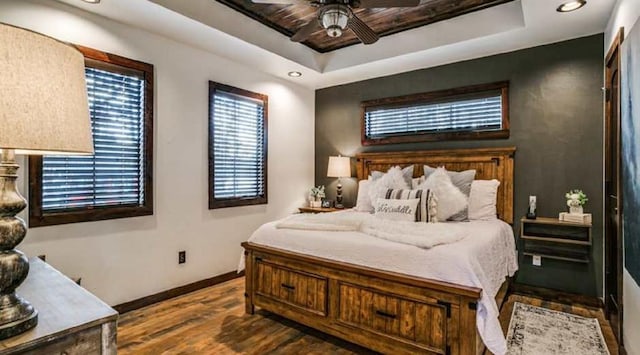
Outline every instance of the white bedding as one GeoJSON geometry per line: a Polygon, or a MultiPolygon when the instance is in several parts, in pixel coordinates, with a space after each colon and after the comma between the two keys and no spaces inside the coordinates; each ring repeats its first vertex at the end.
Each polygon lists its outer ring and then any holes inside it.
{"type": "MultiPolygon", "coordinates": [[[[488,349],[497,355],[506,354],[506,342],[498,320],[499,310],[495,301],[495,297],[506,276],[512,276],[518,268],[514,236],[511,226],[499,220],[492,221],[446,222],[459,226],[463,226],[471,231],[469,236],[457,242],[426,249],[378,238],[357,231],[340,231],[334,232],[285,229],[276,229],[276,222],[267,223],[254,232],[249,241],[258,244],[314,256],[415,276],[482,288],[482,295],[477,312],[477,325],[478,331],[488,349]]],[[[244,269],[244,262],[240,261],[240,269],[244,269]]]]}

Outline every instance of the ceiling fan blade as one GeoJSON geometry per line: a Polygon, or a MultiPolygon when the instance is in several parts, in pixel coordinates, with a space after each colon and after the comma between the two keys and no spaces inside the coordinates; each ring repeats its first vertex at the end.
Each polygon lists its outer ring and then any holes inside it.
{"type": "Polygon", "coordinates": [[[319,29],[320,25],[317,19],[312,19],[311,21],[302,27],[291,37],[291,41],[296,42],[302,42],[304,41],[314,32],[319,29]]]}
{"type": "Polygon", "coordinates": [[[367,45],[372,44],[378,41],[379,37],[374,31],[354,14],[353,13],[348,22],[348,26],[355,34],[360,40],[362,42],[367,45]]]}
{"type": "Polygon", "coordinates": [[[310,5],[309,1],[301,0],[250,0],[253,2],[251,3],[260,4],[274,4],[293,5],[310,5]]]}
{"type": "Polygon", "coordinates": [[[421,4],[421,0],[360,0],[359,8],[383,8],[406,7],[415,7],[421,4]]]}

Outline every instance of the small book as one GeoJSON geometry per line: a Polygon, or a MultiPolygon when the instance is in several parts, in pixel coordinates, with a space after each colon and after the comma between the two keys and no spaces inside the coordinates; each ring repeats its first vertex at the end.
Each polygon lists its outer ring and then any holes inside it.
{"type": "Polygon", "coordinates": [[[573,214],[565,212],[561,212],[559,215],[559,219],[560,221],[576,223],[588,224],[592,224],[592,214],[588,213],[577,214],[573,214]]]}

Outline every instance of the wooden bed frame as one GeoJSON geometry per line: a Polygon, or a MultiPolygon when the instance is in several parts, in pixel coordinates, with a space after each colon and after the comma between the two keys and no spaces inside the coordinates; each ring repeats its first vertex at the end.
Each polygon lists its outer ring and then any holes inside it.
{"type": "MultiPolygon", "coordinates": [[[[416,277],[335,261],[245,242],[246,270],[246,313],[253,314],[256,306],[324,332],[379,352],[391,354],[413,353],[470,355],[480,353],[485,349],[476,332],[476,308],[482,289],[416,277]]],[[[414,177],[423,175],[423,165],[442,166],[454,171],[476,169],[476,179],[497,179],[501,181],[497,202],[498,217],[508,223],[513,224],[513,172],[515,147],[514,148],[479,149],[367,153],[357,154],[357,167],[358,179],[366,179],[372,170],[384,171],[395,165],[406,166],[414,164],[414,177]]],[[[497,298],[500,306],[506,292],[506,282],[497,298]]]]}

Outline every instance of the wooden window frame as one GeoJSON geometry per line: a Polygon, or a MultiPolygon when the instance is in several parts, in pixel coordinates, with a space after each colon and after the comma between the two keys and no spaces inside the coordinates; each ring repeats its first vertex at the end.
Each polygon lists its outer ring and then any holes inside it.
{"type": "Polygon", "coordinates": [[[143,154],[144,158],[144,203],[140,205],[129,205],[95,206],[65,209],[53,212],[43,212],[42,207],[42,176],[43,156],[29,156],[29,227],[38,227],[74,223],[153,215],[154,210],[153,205],[153,147],[154,115],[153,111],[154,105],[154,69],[153,65],[111,54],[83,46],[75,46],[84,54],[87,67],[102,69],[127,75],[135,74],[142,76],[145,83],[144,94],[145,98],[143,118],[144,140],[143,154]]]}
{"type": "Polygon", "coordinates": [[[215,209],[244,206],[268,204],[268,144],[268,96],[228,85],[215,82],[209,80],[209,87],[208,144],[209,167],[208,182],[209,186],[208,190],[209,196],[209,209],[215,209]],[[214,182],[215,170],[215,163],[213,151],[214,143],[213,104],[211,100],[218,90],[262,101],[264,117],[263,118],[263,160],[262,160],[264,175],[264,196],[241,198],[215,198],[215,186],[214,182]]]}
{"type": "Polygon", "coordinates": [[[462,140],[506,139],[510,137],[509,112],[509,81],[503,81],[487,84],[483,84],[403,96],[363,101],[361,105],[361,142],[363,146],[403,143],[430,142],[437,141],[462,140]],[[366,136],[366,112],[372,108],[381,108],[399,106],[410,104],[426,104],[465,98],[470,95],[488,93],[491,92],[499,92],[502,98],[502,130],[469,131],[434,133],[429,132],[394,136],[379,138],[370,138],[366,136]]]}

